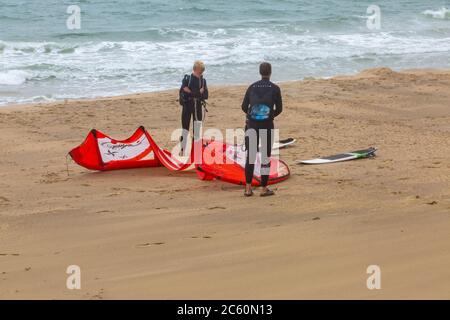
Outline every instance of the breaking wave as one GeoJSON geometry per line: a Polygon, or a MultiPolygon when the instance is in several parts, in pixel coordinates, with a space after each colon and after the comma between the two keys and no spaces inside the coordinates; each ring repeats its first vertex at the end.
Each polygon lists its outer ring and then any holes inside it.
{"type": "Polygon", "coordinates": [[[421,13],[424,14],[424,15],[435,19],[448,20],[450,20],[450,9],[445,8],[447,7],[443,7],[437,10],[426,10],[421,13]]]}
{"type": "Polygon", "coordinates": [[[0,74],[0,84],[3,85],[20,85],[25,83],[30,77],[30,76],[27,72],[20,70],[8,70],[10,71],[2,72],[0,74]]]}
{"type": "Polygon", "coordinates": [[[395,69],[427,67],[447,67],[450,50],[450,10],[444,7],[436,10],[424,10],[430,8],[439,8],[442,4],[437,0],[432,0],[426,4],[419,0],[379,1],[383,11],[382,29],[375,31],[366,28],[366,3],[350,0],[334,1],[279,0],[276,5],[270,0],[212,2],[208,0],[198,0],[193,3],[182,0],[165,1],[161,0],[147,1],[114,0],[110,1],[81,1],[83,18],[82,29],[67,31],[60,13],[66,12],[44,2],[26,1],[21,6],[14,4],[3,6],[0,21],[0,33],[7,28],[10,32],[0,34],[0,104],[21,101],[108,96],[173,88],[179,86],[180,78],[191,69],[193,60],[205,60],[207,80],[212,84],[247,83],[258,77],[257,64],[264,60],[274,62],[274,81],[301,79],[307,77],[328,77],[338,74],[351,74],[366,68],[385,66],[395,69]],[[36,30],[29,32],[30,21],[36,21],[36,30]],[[104,19],[97,19],[100,13],[104,19]]]}

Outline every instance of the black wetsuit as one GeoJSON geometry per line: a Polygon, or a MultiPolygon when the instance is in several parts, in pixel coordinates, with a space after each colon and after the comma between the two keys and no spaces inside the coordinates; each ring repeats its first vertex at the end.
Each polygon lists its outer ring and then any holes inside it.
{"type": "Polygon", "coordinates": [[[272,149],[273,141],[274,118],[278,116],[282,111],[282,104],[281,89],[276,85],[266,78],[252,84],[247,90],[242,105],[242,109],[247,115],[245,144],[247,152],[247,156],[245,169],[246,183],[249,184],[252,182],[257,151],[261,141],[261,186],[267,186],[270,170],[270,158],[272,149]],[[268,120],[259,121],[255,121],[250,118],[249,113],[251,107],[258,104],[266,104],[270,109],[268,120]]]}
{"type": "Polygon", "coordinates": [[[207,86],[206,81],[203,77],[198,78],[193,74],[187,75],[183,78],[181,87],[180,89],[182,93],[182,113],[181,118],[183,133],[182,137],[180,138],[182,142],[182,149],[184,150],[187,142],[186,139],[190,127],[191,117],[195,121],[203,121],[203,114],[202,109],[201,102],[208,99],[208,90],[207,86]],[[183,89],[187,86],[191,91],[191,93],[184,92],[183,89]],[[204,90],[203,94],[200,93],[200,89],[201,89],[203,86],[204,90]]]}

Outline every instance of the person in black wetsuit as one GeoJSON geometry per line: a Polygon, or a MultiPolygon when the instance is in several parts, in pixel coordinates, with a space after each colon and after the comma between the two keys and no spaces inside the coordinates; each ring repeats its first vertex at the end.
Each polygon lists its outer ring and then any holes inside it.
{"type": "Polygon", "coordinates": [[[275,193],[267,187],[270,170],[270,158],[272,149],[273,141],[274,118],[278,116],[282,111],[282,100],[280,87],[270,81],[272,70],[270,63],[264,62],[259,67],[262,79],[252,84],[247,90],[242,103],[242,109],[246,114],[246,127],[245,144],[247,152],[245,171],[246,181],[245,196],[253,196],[252,185],[253,175],[257,151],[261,151],[261,185],[263,188],[261,196],[269,196],[275,193]]]}
{"type": "Polygon", "coordinates": [[[180,154],[183,154],[187,143],[187,137],[189,133],[191,118],[193,118],[194,124],[194,135],[197,134],[196,130],[199,131],[199,125],[203,120],[202,103],[208,99],[208,90],[206,80],[203,76],[205,68],[204,63],[200,61],[195,61],[191,75],[186,75],[184,76],[180,90],[180,103],[182,106],[182,112],[181,119],[183,132],[180,138],[181,144],[181,150],[180,154]]]}

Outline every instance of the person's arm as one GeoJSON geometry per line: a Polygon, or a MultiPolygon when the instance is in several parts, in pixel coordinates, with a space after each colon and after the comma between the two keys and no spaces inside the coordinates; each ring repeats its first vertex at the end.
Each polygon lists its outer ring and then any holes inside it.
{"type": "Polygon", "coordinates": [[[202,95],[202,99],[205,100],[207,100],[209,96],[208,88],[207,86],[206,79],[203,79],[203,85],[202,89],[203,89],[202,95]]]}
{"type": "Polygon", "coordinates": [[[281,92],[280,88],[277,89],[275,96],[275,106],[274,117],[277,117],[282,112],[283,108],[281,92]]]}
{"type": "Polygon", "coordinates": [[[185,92],[190,94],[191,92],[190,88],[188,87],[189,83],[189,77],[186,75],[185,75],[182,81],[181,90],[183,90],[185,92]]]}
{"type": "Polygon", "coordinates": [[[250,91],[250,87],[249,87],[246,92],[243,100],[241,108],[242,108],[243,112],[247,114],[248,113],[249,103],[250,105],[249,97],[250,91]]]}

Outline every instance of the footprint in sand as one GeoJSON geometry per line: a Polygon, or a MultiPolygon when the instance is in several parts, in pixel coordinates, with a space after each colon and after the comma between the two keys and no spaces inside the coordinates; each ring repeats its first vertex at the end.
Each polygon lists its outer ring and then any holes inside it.
{"type": "Polygon", "coordinates": [[[92,296],[91,299],[92,300],[103,300],[104,290],[105,289],[101,288],[98,293],[92,296]]]}
{"type": "Polygon", "coordinates": [[[432,202],[428,202],[425,204],[430,205],[435,205],[439,203],[436,201],[430,201],[432,202]]]}
{"type": "MultiPolygon", "coordinates": [[[[211,236],[207,235],[205,236],[201,236],[202,237],[201,238],[206,239],[210,239],[213,237],[211,236]]],[[[193,239],[197,239],[199,238],[201,237],[199,236],[195,235],[190,237],[193,239]]]]}
{"type": "Polygon", "coordinates": [[[64,196],[62,197],[66,199],[81,198],[81,196],[79,195],[72,195],[70,196],[64,196]]]}
{"type": "Polygon", "coordinates": [[[104,290],[102,287],[97,293],[93,294],[92,294],[89,292],[87,292],[84,296],[90,300],[103,300],[104,290]]]}
{"type": "Polygon", "coordinates": [[[152,246],[156,246],[166,244],[163,242],[156,242],[152,243],[146,243],[138,244],[134,247],[139,248],[147,248],[152,246]]]}
{"type": "Polygon", "coordinates": [[[130,189],[128,188],[116,187],[114,187],[110,190],[117,191],[130,191],[130,189]]]}
{"type": "Polygon", "coordinates": [[[1,196],[0,197],[0,206],[3,205],[8,205],[10,201],[8,198],[1,196]]]}
{"type": "Polygon", "coordinates": [[[223,191],[230,191],[241,190],[242,188],[241,186],[231,185],[221,185],[220,189],[223,191]]]}
{"type": "Polygon", "coordinates": [[[108,194],[107,197],[115,197],[120,195],[120,193],[110,193],[112,194],[108,194]]]}
{"type": "Polygon", "coordinates": [[[42,175],[42,179],[39,182],[39,184],[49,184],[56,183],[61,181],[61,179],[57,173],[51,172],[53,173],[48,173],[44,175],[42,175]]]}
{"type": "Polygon", "coordinates": [[[352,185],[352,181],[354,180],[350,179],[338,179],[337,182],[339,184],[348,184],[352,185]]]}
{"type": "Polygon", "coordinates": [[[219,209],[225,210],[227,208],[225,207],[219,206],[215,206],[213,207],[209,207],[206,209],[210,210],[219,209]]]}

